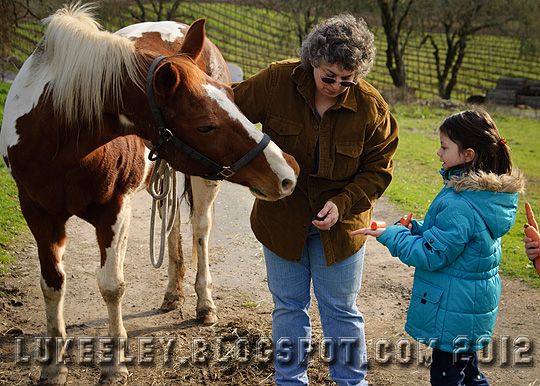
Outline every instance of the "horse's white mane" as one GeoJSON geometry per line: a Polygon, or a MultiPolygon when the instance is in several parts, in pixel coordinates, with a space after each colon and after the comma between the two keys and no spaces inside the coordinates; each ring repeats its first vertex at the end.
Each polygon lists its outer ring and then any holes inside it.
{"type": "Polygon", "coordinates": [[[50,81],[48,91],[51,95],[55,111],[66,120],[67,124],[84,123],[90,125],[101,118],[106,98],[116,104],[121,104],[121,88],[124,74],[137,83],[140,82],[134,43],[128,39],[102,30],[100,25],[93,17],[91,5],[82,5],[78,4],[66,6],[43,21],[48,24],[43,41],[42,51],[36,50],[35,55],[43,55],[43,59],[39,61],[47,66],[48,77],[50,81]]]}

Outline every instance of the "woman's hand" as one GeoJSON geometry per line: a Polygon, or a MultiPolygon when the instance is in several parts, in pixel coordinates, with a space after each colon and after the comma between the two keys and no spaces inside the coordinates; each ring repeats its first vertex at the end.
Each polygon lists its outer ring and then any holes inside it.
{"type": "Polygon", "coordinates": [[[311,222],[314,226],[321,230],[328,230],[338,221],[339,217],[339,211],[336,205],[332,201],[327,201],[323,208],[319,212],[316,218],[311,222]]]}
{"type": "Polygon", "coordinates": [[[378,237],[387,229],[385,228],[378,228],[374,230],[370,228],[363,228],[361,229],[355,230],[349,233],[352,236],[360,234],[374,236],[374,237],[378,237]]]}
{"type": "Polygon", "coordinates": [[[538,242],[528,237],[524,237],[525,251],[529,259],[532,261],[540,255],[540,246],[538,242]]]}

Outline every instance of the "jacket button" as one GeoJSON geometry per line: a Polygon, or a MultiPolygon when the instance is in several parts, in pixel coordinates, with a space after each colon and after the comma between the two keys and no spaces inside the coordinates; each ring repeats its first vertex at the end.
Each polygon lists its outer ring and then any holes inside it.
{"type": "Polygon", "coordinates": [[[429,243],[434,243],[434,241],[435,240],[431,239],[430,238],[429,243]]]}

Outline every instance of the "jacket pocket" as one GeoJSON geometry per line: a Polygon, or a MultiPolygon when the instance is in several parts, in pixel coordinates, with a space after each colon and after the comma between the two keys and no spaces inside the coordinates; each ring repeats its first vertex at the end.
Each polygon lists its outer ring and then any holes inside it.
{"type": "Polygon", "coordinates": [[[407,325],[408,329],[415,338],[438,339],[441,335],[441,327],[437,320],[440,312],[440,304],[444,289],[424,281],[415,277],[409,309],[407,316],[407,325]]]}
{"type": "Polygon", "coordinates": [[[268,120],[267,124],[264,128],[264,130],[278,146],[282,148],[284,151],[289,152],[295,147],[298,141],[298,137],[303,129],[302,123],[293,121],[276,115],[271,115],[268,120]]]}
{"type": "Polygon", "coordinates": [[[436,237],[432,231],[428,229],[422,235],[425,241],[424,242],[424,247],[430,252],[444,252],[448,247],[447,243],[442,242],[436,237]]]}
{"type": "Polygon", "coordinates": [[[352,178],[358,171],[360,167],[360,156],[363,150],[362,143],[358,142],[341,142],[335,144],[335,158],[332,177],[335,179],[340,180],[352,178]]]}

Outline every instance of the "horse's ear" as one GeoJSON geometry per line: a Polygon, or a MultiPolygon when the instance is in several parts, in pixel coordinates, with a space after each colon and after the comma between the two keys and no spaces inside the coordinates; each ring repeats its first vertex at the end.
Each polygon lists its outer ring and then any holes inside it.
{"type": "Polygon", "coordinates": [[[205,19],[197,19],[192,23],[187,32],[182,46],[179,52],[187,55],[196,61],[202,52],[205,40],[205,19]]]}
{"type": "Polygon", "coordinates": [[[153,83],[154,83],[154,89],[157,95],[164,97],[169,97],[173,95],[177,89],[180,83],[180,76],[176,68],[167,62],[157,68],[155,72],[153,83]]]}

